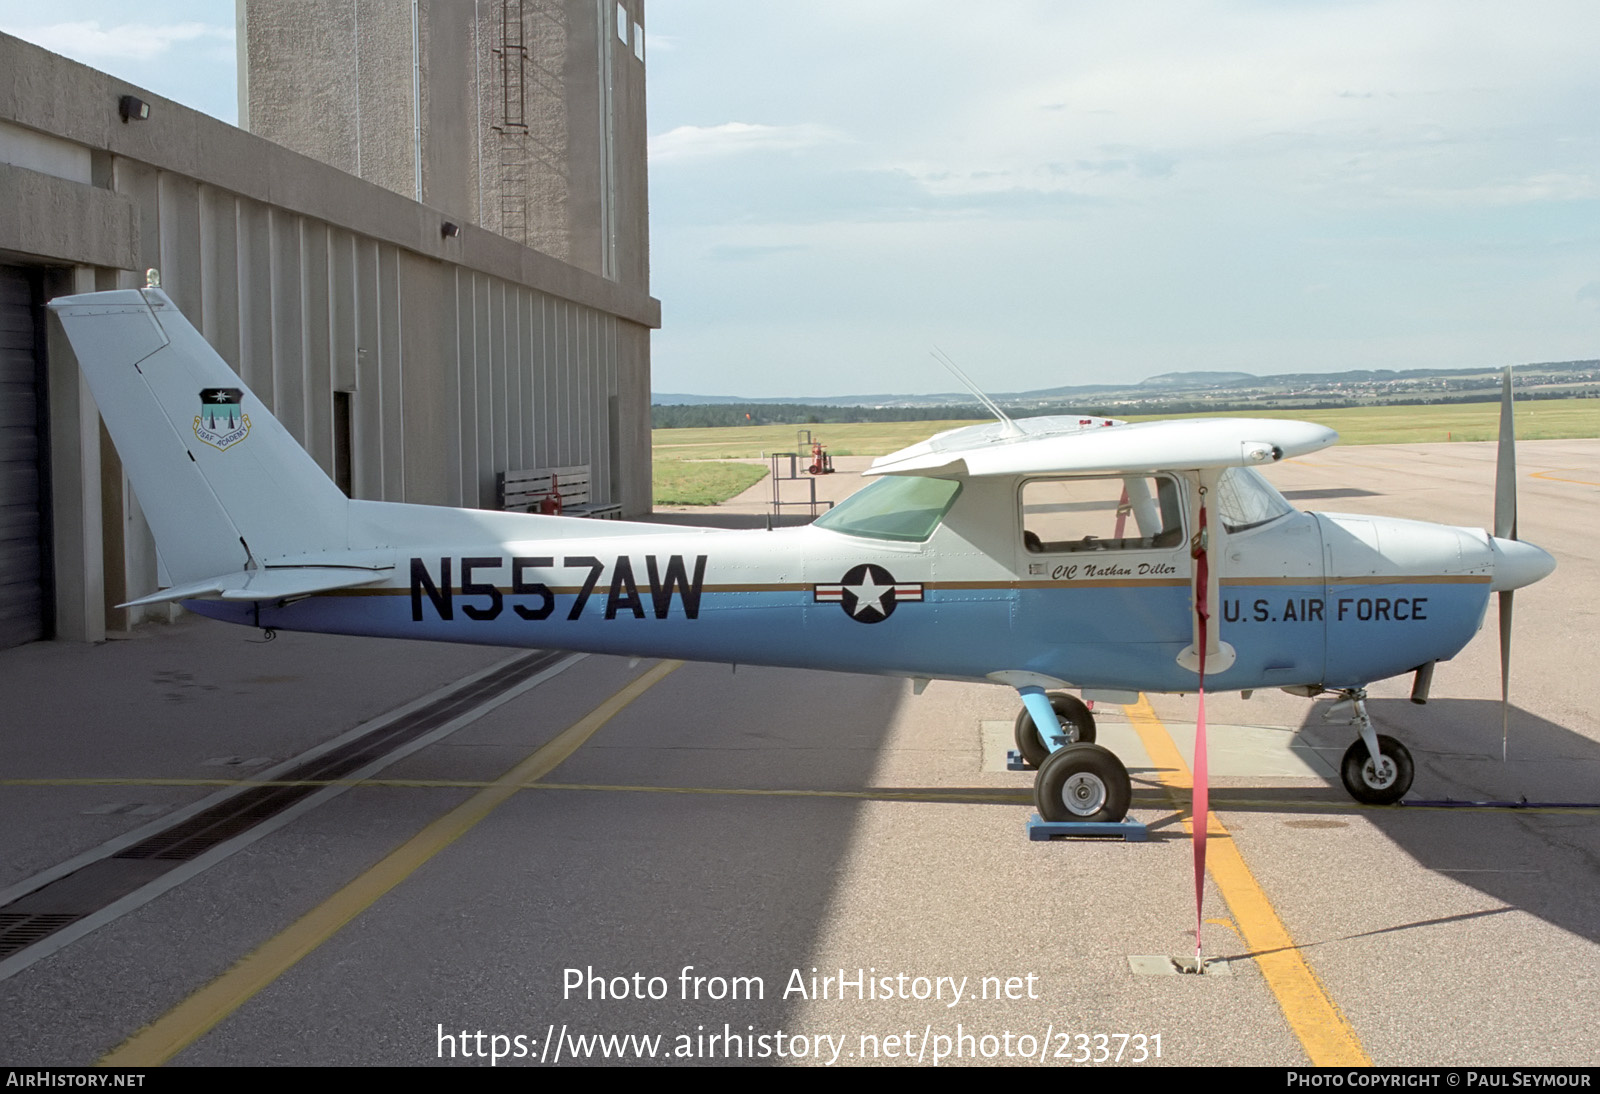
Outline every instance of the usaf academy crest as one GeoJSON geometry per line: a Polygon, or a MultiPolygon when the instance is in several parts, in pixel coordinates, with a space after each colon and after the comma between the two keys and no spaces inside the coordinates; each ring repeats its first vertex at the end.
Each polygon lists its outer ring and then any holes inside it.
{"type": "Polygon", "coordinates": [[[194,419],[194,434],[200,440],[222,451],[246,438],[250,429],[250,420],[241,410],[242,390],[238,388],[208,388],[200,392],[201,412],[194,419]]]}

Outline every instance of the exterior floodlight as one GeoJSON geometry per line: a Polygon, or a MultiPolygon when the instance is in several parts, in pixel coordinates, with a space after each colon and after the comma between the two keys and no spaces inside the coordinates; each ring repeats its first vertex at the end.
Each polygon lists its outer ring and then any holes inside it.
{"type": "Polygon", "coordinates": [[[446,239],[459,237],[461,230],[457,224],[451,222],[443,222],[441,229],[441,236],[446,239]]]}
{"type": "Polygon", "coordinates": [[[147,120],[149,116],[149,104],[133,95],[122,95],[119,101],[119,114],[124,124],[131,120],[147,120]]]}

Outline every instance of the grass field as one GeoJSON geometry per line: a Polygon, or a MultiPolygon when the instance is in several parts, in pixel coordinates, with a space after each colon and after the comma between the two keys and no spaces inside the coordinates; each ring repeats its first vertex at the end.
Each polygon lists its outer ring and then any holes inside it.
{"type": "Polygon", "coordinates": [[[765,466],[742,463],[664,459],[658,457],[652,466],[654,505],[714,505],[735,496],[764,477],[768,470],[765,466]]]}
{"type": "MultiPolygon", "coordinates": [[[[1343,445],[1418,443],[1453,441],[1492,441],[1498,438],[1499,403],[1493,403],[1460,404],[1333,409],[1299,414],[1279,412],[1250,412],[1227,415],[1240,417],[1293,418],[1320,423],[1338,431],[1343,445]]],[[[1516,407],[1516,431],[1518,439],[1537,440],[1600,437],[1600,399],[1568,399],[1519,402],[1516,407]]]]}

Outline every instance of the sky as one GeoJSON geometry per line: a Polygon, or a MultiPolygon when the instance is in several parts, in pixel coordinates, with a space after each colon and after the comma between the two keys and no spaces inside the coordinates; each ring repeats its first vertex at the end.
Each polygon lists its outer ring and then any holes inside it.
{"type": "MultiPolygon", "coordinates": [[[[653,294],[663,302],[663,327],[652,336],[654,390],[755,397],[944,391],[954,386],[929,352],[939,346],[989,391],[1128,381],[1180,370],[1296,371],[1481,366],[1600,357],[1600,74],[1600,6],[1586,0],[1477,3],[1472,0],[1086,0],[1076,1],[788,0],[781,4],[646,0],[653,294]]],[[[232,2],[152,0],[136,8],[66,0],[43,7],[0,0],[0,28],[227,120],[236,120],[232,2]]]]}

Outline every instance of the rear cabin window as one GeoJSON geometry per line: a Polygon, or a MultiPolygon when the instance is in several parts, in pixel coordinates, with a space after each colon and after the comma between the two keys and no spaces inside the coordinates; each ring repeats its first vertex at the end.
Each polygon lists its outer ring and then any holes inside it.
{"type": "Polygon", "coordinates": [[[1170,548],[1179,546],[1183,540],[1180,494],[1176,481],[1163,476],[1141,476],[1030,480],[1021,487],[1021,510],[1024,545],[1030,553],[1039,554],[1170,548]]]}

